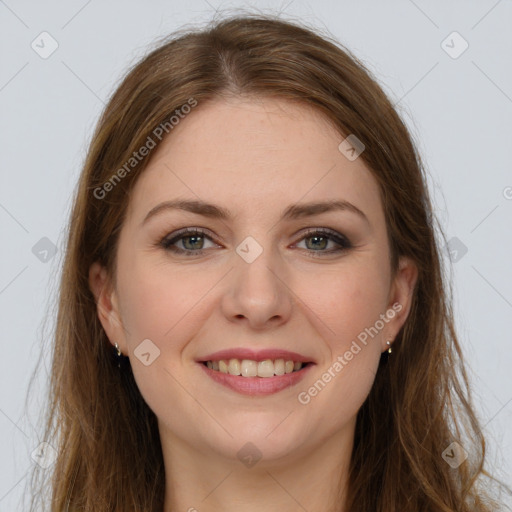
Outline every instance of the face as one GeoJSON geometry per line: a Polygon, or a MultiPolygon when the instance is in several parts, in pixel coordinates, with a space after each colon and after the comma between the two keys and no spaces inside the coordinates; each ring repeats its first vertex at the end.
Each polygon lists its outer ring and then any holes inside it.
{"type": "Polygon", "coordinates": [[[210,454],[235,459],[240,448],[250,441],[270,461],[314,451],[334,437],[351,435],[357,413],[371,389],[380,358],[405,321],[416,273],[411,263],[403,259],[398,273],[392,276],[385,220],[377,183],[361,158],[349,159],[338,147],[344,138],[316,110],[284,100],[253,99],[221,100],[200,105],[178,125],[156,150],[150,163],[135,185],[118,242],[116,287],[96,263],[91,269],[90,282],[98,300],[99,315],[108,336],[128,356],[141,394],[158,418],[162,438],[210,454]],[[315,208],[310,205],[337,201],[338,208],[315,208]],[[172,208],[170,203],[180,200],[183,208],[172,208]]]}

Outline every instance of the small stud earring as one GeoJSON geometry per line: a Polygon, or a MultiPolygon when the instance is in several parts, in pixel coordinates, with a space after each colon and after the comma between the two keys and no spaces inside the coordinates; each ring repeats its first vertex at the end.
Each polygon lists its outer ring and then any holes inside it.
{"type": "Polygon", "coordinates": [[[115,342],[114,345],[116,353],[117,365],[118,368],[121,368],[121,361],[123,358],[122,352],[121,351],[117,342],[115,342]]]}
{"type": "Polygon", "coordinates": [[[387,349],[388,354],[391,354],[392,352],[391,343],[392,342],[388,341],[386,343],[388,346],[388,351],[387,349]]]}

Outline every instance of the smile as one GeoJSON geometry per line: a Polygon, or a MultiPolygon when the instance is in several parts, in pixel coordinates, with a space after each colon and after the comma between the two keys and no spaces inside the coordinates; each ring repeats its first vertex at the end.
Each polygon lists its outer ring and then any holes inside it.
{"type": "Polygon", "coordinates": [[[276,376],[280,376],[298,371],[302,368],[304,363],[297,361],[281,359],[267,359],[262,361],[258,361],[247,359],[235,359],[233,358],[228,360],[208,361],[204,363],[209,369],[226,374],[250,378],[251,377],[270,378],[276,376]]]}
{"type": "Polygon", "coordinates": [[[198,366],[204,371],[207,377],[224,387],[243,395],[262,396],[273,394],[295,385],[304,378],[309,371],[316,364],[311,362],[297,362],[282,359],[258,361],[242,359],[217,360],[201,361],[198,366]]]}

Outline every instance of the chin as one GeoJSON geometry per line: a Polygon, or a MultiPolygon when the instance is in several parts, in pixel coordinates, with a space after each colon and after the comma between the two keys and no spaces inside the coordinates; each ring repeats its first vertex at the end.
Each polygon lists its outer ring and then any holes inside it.
{"type": "Polygon", "coordinates": [[[228,458],[235,458],[242,461],[245,456],[261,458],[257,465],[261,467],[267,463],[295,457],[299,450],[308,440],[307,429],[296,422],[292,424],[286,418],[290,411],[280,414],[248,414],[245,419],[240,418],[235,422],[231,423],[227,429],[233,437],[222,435],[222,439],[216,441],[217,449],[220,449],[222,455],[228,458]]]}

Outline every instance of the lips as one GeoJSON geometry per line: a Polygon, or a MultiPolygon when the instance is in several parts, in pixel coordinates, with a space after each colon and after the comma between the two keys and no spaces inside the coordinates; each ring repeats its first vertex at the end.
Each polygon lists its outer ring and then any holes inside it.
{"type": "Polygon", "coordinates": [[[203,357],[196,359],[197,362],[205,363],[208,361],[215,361],[235,359],[242,360],[251,360],[259,362],[266,360],[274,360],[278,359],[291,360],[295,362],[310,363],[316,363],[313,358],[302,355],[298,353],[285,350],[275,349],[266,349],[257,351],[246,348],[238,348],[234,349],[228,349],[209,354],[203,357]]]}
{"type": "Polygon", "coordinates": [[[298,353],[284,350],[270,349],[256,351],[244,348],[228,349],[209,354],[196,360],[207,376],[214,381],[239,393],[250,395],[265,395],[272,394],[294,385],[303,379],[315,362],[310,358],[298,353]]]}

